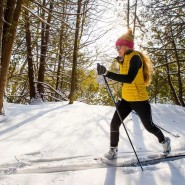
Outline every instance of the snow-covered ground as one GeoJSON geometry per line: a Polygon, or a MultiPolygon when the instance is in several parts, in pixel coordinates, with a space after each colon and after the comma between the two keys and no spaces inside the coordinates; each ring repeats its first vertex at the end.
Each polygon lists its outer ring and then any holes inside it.
{"type": "MultiPolygon", "coordinates": [[[[69,106],[68,102],[58,102],[56,103],[45,103],[38,105],[22,105],[6,103],[6,117],[0,120],[0,185],[82,185],[118,185],[122,184],[129,185],[156,185],[160,184],[165,185],[184,185],[185,179],[185,159],[170,161],[147,166],[143,166],[144,172],[142,172],[140,167],[113,167],[103,164],[99,161],[93,159],[101,156],[109,150],[109,125],[115,108],[110,106],[88,105],[83,103],[77,102],[69,106]]],[[[177,152],[185,152],[185,108],[179,106],[156,104],[152,104],[153,119],[156,124],[180,136],[179,138],[174,137],[164,132],[165,135],[171,138],[172,147],[172,151],[177,152]]],[[[162,148],[155,137],[145,130],[136,115],[132,113],[125,121],[125,123],[134,146],[140,159],[144,156],[162,152],[162,148]]],[[[136,160],[129,142],[122,126],[120,132],[119,155],[119,159],[130,160],[136,160]]]]}

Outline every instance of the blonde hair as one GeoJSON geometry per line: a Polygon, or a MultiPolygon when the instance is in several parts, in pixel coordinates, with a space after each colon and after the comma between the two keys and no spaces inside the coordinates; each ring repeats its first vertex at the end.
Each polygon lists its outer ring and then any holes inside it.
{"type": "MultiPolygon", "coordinates": [[[[138,51],[138,52],[140,55],[141,59],[143,63],[143,71],[144,81],[146,86],[149,86],[152,80],[153,69],[153,65],[151,60],[148,56],[143,53],[138,51]]],[[[118,39],[123,39],[129,41],[134,42],[134,36],[132,30],[133,29],[128,29],[127,32],[117,39],[120,40],[118,39]]]]}
{"type": "Polygon", "coordinates": [[[147,87],[148,86],[149,86],[152,80],[153,70],[153,65],[151,59],[146,55],[140,52],[139,52],[141,59],[143,62],[143,71],[144,81],[147,87]]]}

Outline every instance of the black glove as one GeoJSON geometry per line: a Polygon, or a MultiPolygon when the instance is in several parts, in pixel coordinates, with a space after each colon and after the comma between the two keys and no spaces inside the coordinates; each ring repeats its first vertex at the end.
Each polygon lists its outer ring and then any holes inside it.
{"type": "Polygon", "coordinates": [[[107,72],[106,68],[102,65],[101,66],[98,62],[97,67],[97,71],[98,75],[103,75],[107,73],[107,72]]]}

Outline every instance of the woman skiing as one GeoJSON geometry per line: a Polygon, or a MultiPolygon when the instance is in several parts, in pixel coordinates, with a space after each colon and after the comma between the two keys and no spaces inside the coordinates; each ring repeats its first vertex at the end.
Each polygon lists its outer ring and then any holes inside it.
{"type": "MultiPolygon", "coordinates": [[[[165,156],[169,154],[171,150],[170,142],[170,138],[164,136],[161,130],[157,127],[155,125],[152,120],[151,110],[151,106],[150,106],[148,94],[146,88],[150,83],[151,77],[152,67],[150,59],[140,52],[134,50],[134,37],[132,33],[132,30],[128,30],[127,33],[123,34],[116,42],[116,48],[118,52],[119,56],[115,60],[119,63],[120,73],[121,74],[117,74],[106,70],[105,66],[98,64],[97,69],[98,75],[103,75],[113,80],[123,83],[122,90],[122,98],[117,108],[123,120],[130,114],[133,109],[140,118],[143,124],[147,131],[155,135],[158,139],[159,143],[161,143],[163,147],[163,152],[165,156]]],[[[104,156],[110,160],[117,158],[118,147],[119,137],[119,129],[121,122],[117,111],[115,111],[110,126],[110,148],[109,152],[104,156]]]]}

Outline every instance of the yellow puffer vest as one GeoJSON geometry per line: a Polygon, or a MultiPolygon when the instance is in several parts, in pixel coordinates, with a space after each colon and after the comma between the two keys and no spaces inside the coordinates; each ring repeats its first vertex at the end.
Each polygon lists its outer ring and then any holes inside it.
{"type": "MultiPolygon", "coordinates": [[[[146,88],[145,81],[144,83],[143,70],[143,63],[142,66],[139,70],[135,78],[132,83],[123,83],[122,90],[122,98],[127,101],[133,102],[134,101],[144,101],[149,99],[148,94],[146,88]]],[[[131,59],[134,55],[138,55],[141,59],[139,52],[135,51],[133,51],[133,52],[124,56],[124,60],[123,64],[119,64],[120,66],[120,74],[122,74],[127,75],[129,70],[130,65],[130,61],[131,59]]]]}

